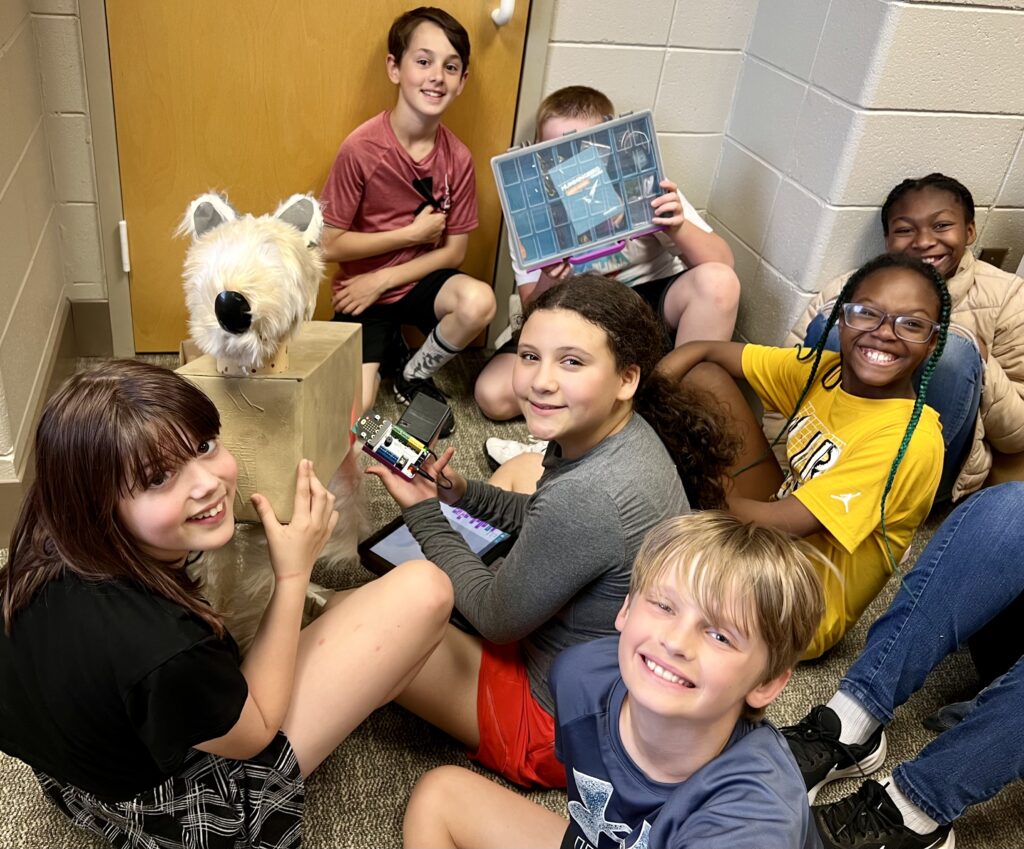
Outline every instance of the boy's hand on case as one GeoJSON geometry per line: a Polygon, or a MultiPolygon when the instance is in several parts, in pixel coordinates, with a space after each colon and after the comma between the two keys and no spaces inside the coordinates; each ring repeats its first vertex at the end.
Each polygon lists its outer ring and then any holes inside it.
{"type": "Polygon", "coordinates": [[[553,265],[542,268],[542,275],[547,277],[554,281],[561,281],[572,274],[572,268],[570,264],[567,260],[563,259],[553,265]]]}
{"type": "Polygon", "coordinates": [[[343,288],[332,294],[332,305],[335,312],[353,315],[358,315],[374,304],[388,288],[385,268],[375,271],[357,275],[345,281],[343,288]]]}
{"type": "Polygon", "coordinates": [[[440,240],[444,233],[446,225],[446,215],[427,205],[416,216],[411,224],[407,225],[406,229],[408,233],[411,245],[425,244],[436,245],[440,240]]]}
{"type": "Polygon", "coordinates": [[[663,226],[670,230],[675,230],[682,226],[685,220],[683,208],[679,198],[677,185],[670,180],[666,179],[660,182],[660,186],[666,192],[652,200],[651,205],[654,211],[653,223],[663,226]]]}

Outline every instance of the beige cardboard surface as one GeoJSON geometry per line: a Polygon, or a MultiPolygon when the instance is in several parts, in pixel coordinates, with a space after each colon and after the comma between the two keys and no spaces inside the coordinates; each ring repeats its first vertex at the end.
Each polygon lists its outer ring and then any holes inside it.
{"type": "Polygon", "coordinates": [[[195,342],[191,338],[180,341],[179,350],[179,364],[183,365],[193,361],[203,356],[203,353],[195,342]]]}
{"type": "Polygon", "coordinates": [[[292,513],[296,467],[301,458],[311,458],[319,478],[326,484],[349,450],[353,408],[361,398],[361,325],[318,321],[305,323],[289,343],[290,366],[286,372],[244,377],[219,376],[214,358],[206,354],[179,367],[176,371],[201,388],[217,406],[222,420],[221,440],[238,461],[238,483],[234,515],[240,520],[259,521],[249,499],[254,491],[268,497],[280,521],[288,521],[292,513]]]}

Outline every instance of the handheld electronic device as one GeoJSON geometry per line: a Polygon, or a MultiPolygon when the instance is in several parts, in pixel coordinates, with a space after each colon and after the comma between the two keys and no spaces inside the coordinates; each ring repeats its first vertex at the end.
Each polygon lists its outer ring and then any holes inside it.
{"type": "Polygon", "coordinates": [[[448,405],[421,391],[417,392],[397,423],[400,429],[431,448],[453,416],[448,405]]]}
{"type": "Polygon", "coordinates": [[[353,433],[364,443],[362,450],[410,480],[414,479],[421,467],[431,455],[430,451],[426,443],[412,435],[386,418],[371,410],[361,417],[352,428],[353,433]]]}
{"type": "MultiPolygon", "coordinates": [[[[413,559],[422,559],[425,555],[400,516],[359,544],[358,551],[362,562],[366,568],[378,575],[382,575],[398,564],[413,559]]],[[[508,533],[472,516],[465,511],[442,503],[441,510],[453,528],[461,534],[473,552],[487,565],[506,554],[514,541],[508,533]]]]}

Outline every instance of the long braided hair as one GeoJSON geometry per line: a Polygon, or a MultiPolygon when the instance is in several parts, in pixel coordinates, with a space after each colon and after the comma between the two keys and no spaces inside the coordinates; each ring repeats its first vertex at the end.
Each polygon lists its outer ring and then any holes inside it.
{"type": "Polygon", "coordinates": [[[700,509],[720,508],[726,503],[723,480],[738,451],[738,440],[731,436],[713,400],[705,394],[669,380],[655,369],[667,347],[663,325],[642,297],[622,283],[596,274],[582,274],[571,278],[546,291],[527,307],[523,323],[537,311],[561,309],[577,313],[580,317],[604,331],[617,368],[620,372],[635,364],[640,370],[639,384],[633,399],[633,409],[643,417],[661,439],[677,469],[690,505],[700,509]]]}
{"type": "MultiPolygon", "coordinates": [[[[915,258],[902,254],[882,254],[867,262],[851,275],[838,296],[820,338],[812,348],[798,352],[797,358],[802,361],[813,360],[809,375],[792,413],[773,442],[773,446],[787,433],[817,376],[820,363],[830,331],[836,324],[842,311],[843,305],[851,301],[861,283],[874,272],[889,268],[903,268],[918,273],[933,285],[940,302],[939,327],[937,342],[923,369],[913,409],[900,445],[889,471],[881,499],[880,510],[882,534],[887,555],[894,569],[898,568],[891,549],[886,529],[886,502],[897,472],[918,423],[926,399],[929,383],[946,344],[951,307],[951,299],[944,279],[934,267],[915,258]]],[[[842,353],[838,362],[821,375],[821,386],[830,391],[840,384],[842,376],[842,353]]]]}

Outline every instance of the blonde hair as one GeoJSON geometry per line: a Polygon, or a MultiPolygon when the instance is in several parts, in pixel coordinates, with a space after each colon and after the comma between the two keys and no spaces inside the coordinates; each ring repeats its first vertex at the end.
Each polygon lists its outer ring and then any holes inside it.
{"type": "Polygon", "coordinates": [[[586,118],[598,121],[608,120],[614,116],[615,109],[609,98],[600,91],[586,86],[576,85],[561,88],[550,94],[539,105],[535,119],[535,140],[540,141],[543,124],[553,118],[586,118]]]}
{"type": "MultiPolygon", "coordinates": [[[[768,659],[762,682],[769,682],[795,665],[813,638],[824,610],[824,595],[816,567],[835,568],[813,547],[782,532],[742,521],[722,511],[707,510],[664,520],[648,532],[637,555],[631,579],[630,596],[635,598],[665,579],[684,589],[711,623],[728,620],[750,637],[758,636],[766,644],[768,659]]],[[[758,720],[763,712],[747,706],[743,715],[758,720]]]]}

